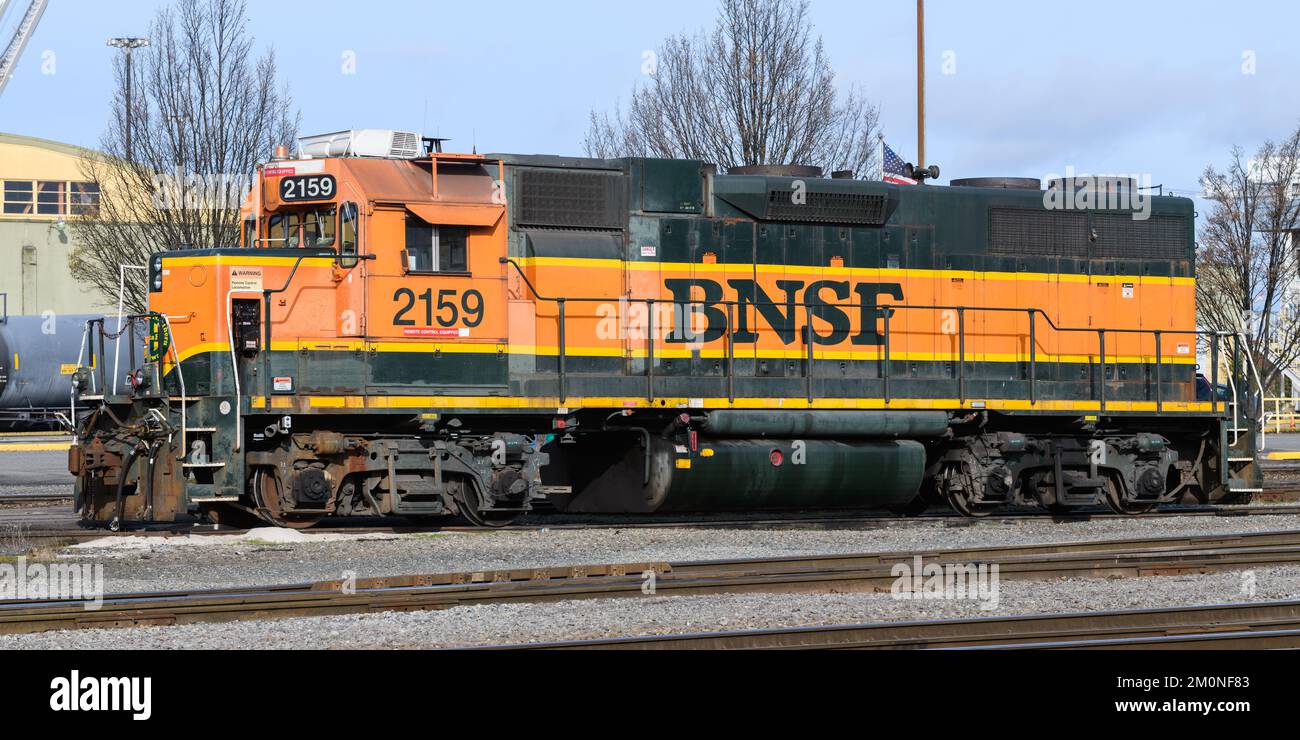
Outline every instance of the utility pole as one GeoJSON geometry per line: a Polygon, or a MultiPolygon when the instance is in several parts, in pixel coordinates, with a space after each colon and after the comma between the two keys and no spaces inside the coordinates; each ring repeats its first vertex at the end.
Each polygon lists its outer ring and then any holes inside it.
{"type": "Polygon", "coordinates": [[[126,156],[128,161],[133,161],[133,120],[134,122],[132,95],[133,82],[132,77],[132,53],[134,49],[149,46],[149,39],[141,37],[114,37],[107,41],[108,46],[119,48],[125,50],[125,66],[126,86],[125,95],[126,117],[126,156]]]}
{"type": "Polygon", "coordinates": [[[918,138],[918,169],[925,169],[927,160],[926,155],[925,124],[925,50],[924,27],[924,0],[917,0],[917,116],[918,138]]]}

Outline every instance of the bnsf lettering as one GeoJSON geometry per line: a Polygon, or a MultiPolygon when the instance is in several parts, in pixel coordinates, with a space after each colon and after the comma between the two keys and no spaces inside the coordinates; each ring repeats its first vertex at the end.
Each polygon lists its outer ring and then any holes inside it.
{"type": "MultiPolygon", "coordinates": [[[[734,294],[735,343],[756,343],[760,336],[750,324],[753,315],[767,326],[786,345],[796,343],[804,312],[808,312],[830,326],[819,331],[814,324],[813,343],[823,345],[836,345],[848,341],[857,346],[880,346],[884,342],[877,323],[890,311],[877,303],[880,296],[886,296],[896,302],[903,300],[902,286],[897,283],[862,282],[855,285],[847,281],[820,280],[809,284],[796,280],[776,280],[777,296],[770,295],[754,280],[735,279],[726,283],[734,294]],[[859,330],[853,335],[850,311],[857,311],[859,330]]],[[[666,338],[669,343],[691,343],[715,341],[725,336],[728,319],[723,286],[714,280],[696,279],[666,279],[665,285],[683,318],[666,338]]]]}

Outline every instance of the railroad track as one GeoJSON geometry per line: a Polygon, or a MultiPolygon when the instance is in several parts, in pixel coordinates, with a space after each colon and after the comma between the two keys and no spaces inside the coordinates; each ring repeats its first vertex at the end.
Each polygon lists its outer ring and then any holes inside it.
{"type": "Polygon", "coordinates": [[[899,577],[892,570],[897,563],[929,562],[998,565],[1000,579],[1025,580],[1091,577],[1137,577],[1200,573],[1300,562],[1300,530],[1249,534],[1153,538],[997,547],[678,563],[652,562],[519,569],[365,579],[350,584],[340,581],[174,593],[128,594],[105,597],[97,610],[88,610],[85,600],[0,601],[0,633],[23,633],[63,629],[110,628],[395,611],[426,610],[480,604],[646,596],[647,584],[653,584],[653,596],[747,593],[826,593],[890,591],[899,577]]]}
{"type": "MultiPolygon", "coordinates": [[[[639,519],[635,518],[589,518],[576,520],[558,515],[535,515],[528,523],[487,530],[472,526],[450,525],[414,525],[370,524],[376,520],[334,527],[313,527],[308,533],[335,534],[408,534],[438,532],[471,533],[496,532],[534,532],[546,530],[634,529],[773,529],[796,530],[865,530],[912,527],[967,527],[1020,524],[1027,521],[1082,522],[1098,520],[1131,520],[1137,518],[1278,516],[1300,515],[1300,505],[1261,505],[1257,506],[1188,506],[1137,515],[1122,515],[1104,511],[1055,514],[1024,512],[979,518],[963,517],[951,512],[936,511],[915,517],[901,518],[886,514],[807,516],[793,515],[780,518],[744,518],[740,519],[680,518],[639,519]]],[[[69,526],[30,528],[22,535],[35,546],[57,547],[109,537],[137,536],[162,538],[184,536],[244,535],[251,530],[189,524],[118,532],[69,526]]],[[[9,521],[12,526],[23,526],[20,518],[9,521]]],[[[4,509],[4,497],[0,497],[0,509],[4,509]]]]}
{"type": "Polygon", "coordinates": [[[2,494],[0,498],[0,506],[46,506],[71,505],[74,497],[70,494],[2,494]]]}
{"type": "Polygon", "coordinates": [[[850,625],[617,638],[582,641],[500,646],[492,649],[590,650],[850,649],[861,650],[946,649],[1268,649],[1300,647],[1300,601],[1291,601],[1133,610],[913,622],[892,622],[850,625]]]}

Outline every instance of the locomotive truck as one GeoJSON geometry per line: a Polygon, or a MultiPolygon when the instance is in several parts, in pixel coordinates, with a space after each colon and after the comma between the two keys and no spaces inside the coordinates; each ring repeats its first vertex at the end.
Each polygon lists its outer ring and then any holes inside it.
{"type": "Polygon", "coordinates": [[[1144,213],[1115,208],[1057,209],[1038,187],[905,186],[777,167],[728,172],[699,161],[443,153],[440,140],[367,129],[304,139],[295,158],[282,151],[257,171],[238,246],[159,252],[149,262],[149,311],[129,318],[150,345],[114,390],[101,358],[115,343],[92,321],[84,366],[77,372],[77,441],[69,454],[80,517],[96,523],[255,519],[295,528],[345,516],[460,517],[496,526],[539,506],[572,512],[635,513],[676,511],[883,508],[905,515],[941,503],[971,517],[1019,505],[1058,511],[1101,506],[1132,515],[1172,502],[1245,502],[1261,485],[1255,461],[1256,381],[1240,336],[1196,329],[1194,205],[1184,198],[1152,197],[1144,213]],[[1208,358],[1207,376],[1230,393],[1197,399],[1197,353],[1208,358]]]}

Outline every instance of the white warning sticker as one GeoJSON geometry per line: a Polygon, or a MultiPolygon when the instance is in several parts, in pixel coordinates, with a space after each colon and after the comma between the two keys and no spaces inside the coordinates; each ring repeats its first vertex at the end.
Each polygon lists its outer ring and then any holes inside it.
{"type": "Polygon", "coordinates": [[[230,276],[230,290],[236,292],[263,292],[263,273],[262,268],[236,267],[231,269],[230,276]]]}

